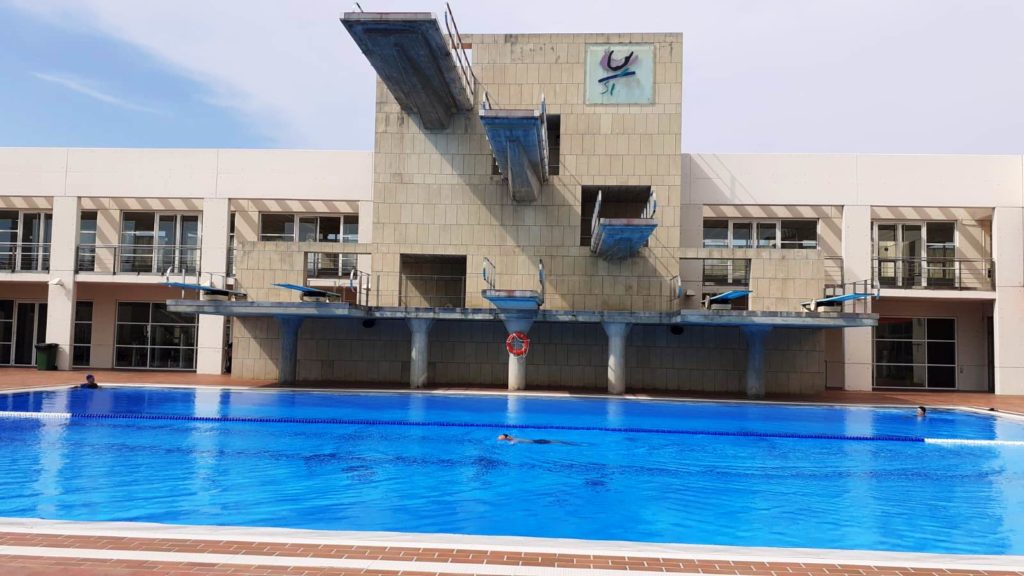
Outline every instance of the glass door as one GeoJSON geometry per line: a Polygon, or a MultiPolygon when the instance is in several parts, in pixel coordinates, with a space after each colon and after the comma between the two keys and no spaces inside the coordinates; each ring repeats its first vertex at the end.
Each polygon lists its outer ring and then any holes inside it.
{"type": "Polygon", "coordinates": [[[35,344],[42,343],[45,337],[47,307],[47,303],[25,302],[17,302],[14,331],[14,357],[13,364],[18,365],[31,365],[35,363],[35,344]]]}
{"type": "Polygon", "coordinates": [[[176,248],[178,241],[178,220],[176,215],[170,214],[162,214],[157,217],[157,228],[156,232],[157,248],[157,257],[156,272],[163,274],[169,274],[177,271],[176,260],[176,248]]]}
{"type": "Polygon", "coordinates": [[[120,272],[133,273],[154,273],[155,263],[154,258],[155,214],[151,212],[125,212],[122,219],[121,250],[119,261],[120,272]]]}
{"type": "Polygon", "coordinates": [[[924,239],[922,224],[878,223],[875,228],[876,267],[879,285],[883,287],[898,288],[909,288],[922,285],[922,278],[924,239]]]}
{"type": "Polygon", "coordinates": [[[199,219],[198,215],[181,215],[179,235],[181,246],[178,266],[186,273],[193,273],[197,272],[199,268],[200,244],[200,238],[199,219]]]}
{"type": "Polygon", "coordinates": [[[49,244],[51,236],[51,213],[23,213],[21,226],[22,234],[20,245],[20,259],[19,270],[26,271],[46,271],[49,267],[49,244]]]}
{"type": "Polygon", "coordinates": [[[769,248],[773,249],[779,247],[778,240],[778,222],[757,222],[756,226],[757,230],[757,248],[769,248]]]}

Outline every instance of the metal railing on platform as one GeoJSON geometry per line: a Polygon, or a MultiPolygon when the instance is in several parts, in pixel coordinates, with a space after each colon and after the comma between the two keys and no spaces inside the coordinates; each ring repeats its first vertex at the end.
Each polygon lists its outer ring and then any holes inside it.
{"type": "Polygon", "coordinates": [[[358,263],[358,253],[308,252],[305,254],[306,264],[306,278],[325,279],[348,279],[353,271],[357,271],[358,263]]]}
{"type": "Polygon", "coordinates": [[[199,269],[201,250],[198,246],[162,245],[78,245],[76,257],[76,272],[106,274],[157,274],[161,275],[188,274],[197,274],[199,269]]]}
{"type": "Polygon", "coordinates": [[[891,289],[973,290],[989,291],[994,290],[995,282],[994,260],[988,259],[928,258],[878,258],[873,261],[873,279],[880,288],[891,289]]]}
{"type": "Polygon", "coordinates": [[[48,272],[50,264],[50,243],[0,243],[0,272],[48,272]]]}

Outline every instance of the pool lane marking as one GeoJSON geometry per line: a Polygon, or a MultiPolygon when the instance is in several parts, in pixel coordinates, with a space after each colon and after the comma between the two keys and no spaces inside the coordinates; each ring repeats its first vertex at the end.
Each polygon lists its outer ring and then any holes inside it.
{"type": "Polygon", "coordinates": [[[430,421],[418,422],[414,421],[318,418],[285,418],[225,416],[220,417],[164,414],[39,412],[23,411],[0,411],[0,417],[16,419],[53,419],[60,420],[83,419],[180,421],[246,423],[346,425],[370,426],[477,428],[532,430],[583,431],[726,437],[747,437],[781,439],[807,439],[923,443],[946,445],[1011,446],[1024,446],[1024,441],[973,439],[951,439],[893,435],[866,436],[862,435],[817,434],[736,431],[718,431],[654,428],[511,424],[430,421]]]}
{"type": "Polygon", "coordinates": [[[611,576],[664,576],[669,573],[679,576],[701,576],[693,572],[673,572],[624,569],[573,568],[495,564],[474,564],[388,560],[372,560],[287,556],[263,556],[243,554],[195,553],[82,548],[61,548],[0,545],[0,555],[60,558],[81,558],[85,559],[218,564],[235,564],[251,566],[268,566],[347,569],[362,570],[448,574],[471,574],[493,576],[611,576]]]}

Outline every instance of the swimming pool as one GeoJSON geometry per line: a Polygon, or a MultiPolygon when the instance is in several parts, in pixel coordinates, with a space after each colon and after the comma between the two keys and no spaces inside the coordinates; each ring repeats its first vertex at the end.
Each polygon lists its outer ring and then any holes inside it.
{"type": "Polygon", "coordinates": [[[40,518],[549,537],[679,543],[986,554],[1024,554],[1024,444],[1024,422],[962,411],[933,410],[922,420],[910,409],[861,408],[587,398],[172,389],[115,387],[100,389],[0,394],[0,440],[0,516],[40,518]],[[572,443],[542,445],[497,443],[501,432],[572,443]],[[924,438],[984,441],[975,443],[929,443],[924,438]]]}

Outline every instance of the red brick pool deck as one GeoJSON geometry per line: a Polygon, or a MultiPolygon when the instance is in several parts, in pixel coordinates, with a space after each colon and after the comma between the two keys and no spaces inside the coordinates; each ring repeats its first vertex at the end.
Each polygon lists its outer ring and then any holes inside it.
{"type": "MultiPolygon", "coordinates": [[[[826,556],[797,562],[764,561],[740,558],[722,559],[720,554],[705,558],[649,555],[623,555],[609,551],[608,555],[577,554],[546,551],[523,551],[521,547],[441,547],[423,548],[407,545],[317,544],[275,541],[202,539],[179,537],[131,537],[96,534],[85,535],[23,530],[0,532],[0,576],[113,576],[146,575],[174,576],[217,575],[333,575],[392,576],[484,574],[490,576],[508,574],[530,576],[598,574],[602,575],[663,573],[750,576],[912,576],[953,575],[1024,576],[1024,566],[1003,570],[952,566],[937,556],[932,568],[926,560],[907,562],[905,567],[896,562],[835,563],[826,556]]],[[[1024,396],[995,396],[990,394],[951,392],[863,392],[829,391],[815,396],[771,397],[767,400],[852,404],[878,404],[944,406],[965,406],[1024,414],[1024,396]]],[[[273,387],[274,383],[177,372],[93,371],[100,383],[141,383],[196,386],[273,387]]],[[[85,372],[42,372],[30,369],[0,368],[0,390],[62,386],[83,381],[85,372]]],[[[648,395],[676,398],[736,398],[731,396],[675,393],[652,393],[648,395]]],[[[454,391],[472,388],[445,388],[454,391]]]]}

